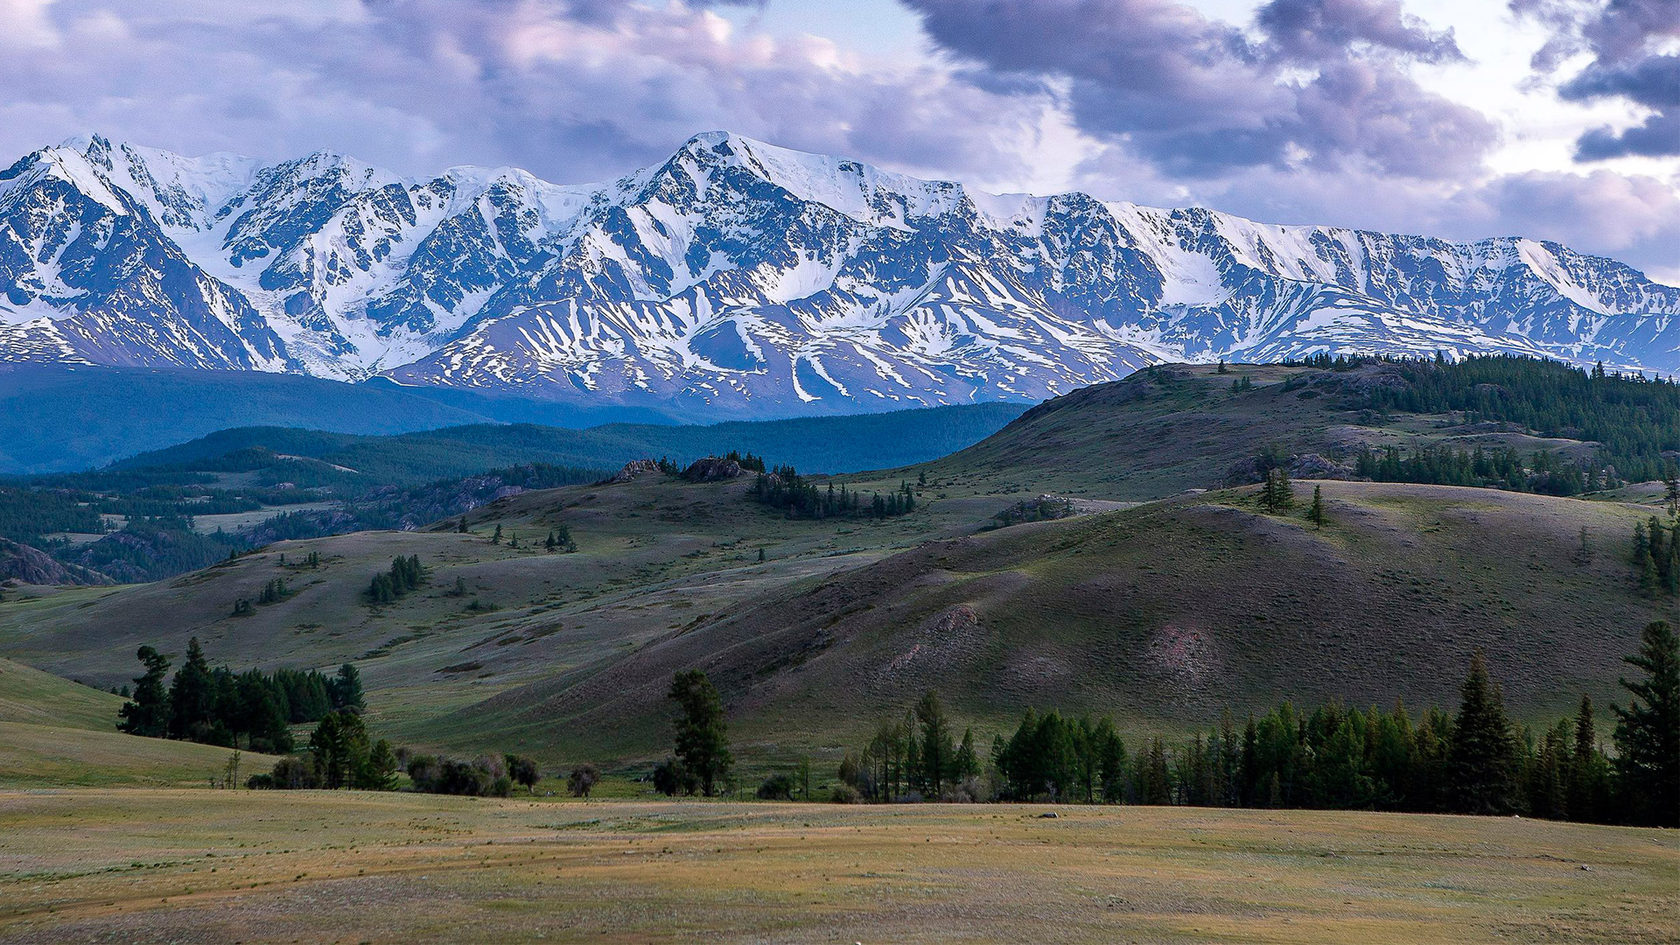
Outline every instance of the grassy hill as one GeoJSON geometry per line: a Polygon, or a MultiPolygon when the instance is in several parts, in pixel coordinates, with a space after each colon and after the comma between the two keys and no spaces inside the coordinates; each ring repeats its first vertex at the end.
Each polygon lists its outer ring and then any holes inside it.
{"type": "Polygon", "coordinates": [[[0,722],[40,725],[100,731],[115,731],[118,709],[124,700],[116,695],[76,683],[8,659],[0,659],[0,722]]]}
{"type": "MultiPolygon", "coordinates": [[[[6,659],[0,659],[0,787],[55,785],[169,785],[206,782],[212,776],[221,776],[231,752],[217,747],[133,736],[117,733],[115,725],[122,698],[6,659]]],[[[244,752],[242,767],[246,774],[272,766],[274,758],[244,752]]]]}
{"type": "Polygon", "coordinates": [[[1511,706],[1523,719],[1551,718],[1585,692],[1604,702],[1641,624],[1674,608],[1636,595],[1624,554],[1634,523],[1654,511],[1660,492],[1634,486],[1584,499],[1443,486],[1324,481],[1331,525],[1260,514],[1247,490],[1222,487],[1263,451],[1342,464],[1363,445],[1511,448],[1575,458],[1597,456],[1596,444],[1459,410],[1423,414],[1370,406],[1370,390],[1397,382],[1377,364],[1346,372],[1286,366],[1169,367],[1035,407],[986,440],[942,460],[829,480],[867,491],[921,482],[915,513],[882,521],[792,519],[749,501],[746,480],[692,484],[654,472],[621,482],[525,492],[474,510],[462,535],[453,517],[421,532],[367,532],[285,543],[164,582],[120,588],[36,589],[0,601],[0,654],[105,687],[132,677],[139,643],[179,654],[196,634],[213,660],[237,668],[361,666],[375,732],[415,746],[532,752],[545,759],[641,760],[660,753],[667,733],[662,692],[674,669],[705,666],[725,689],[738,739],[760,758],[833,753],[927,687],[940,688],[960,719],[994,727],[1027,706],[1114,713],[1131,731],[1182,728],[1285,699],[1449,704],[1471,647],[1485,646],[1511,706]],[[1072,495],[1093,515],[987,531],[991,518],[1011,501],[1044,493],[1072,495]],[[425,587],[394,603],[375,606],[364,593],[371,576],[411,553],[429,569],[425,587]],[[290,582],[287,598],[236,618],[232,606],[278,576],[290,582]],[[575,554],[546,554],[539,542],[563,524],[579,544],[575,554]],[[1577,560],[1582,528],[1595,553],[1577,560]],[[313,551],[320,567],[298,566],[313,551]]]}
{"type": "Polygon", "coordinates": [[[1640,511],[1617,505],[1451,487],[1325,482],[1331,524],[1319,531],[1302,518],[1262,515],[1246,491],[1220,492],[1098,515],[1016,527],[925,545],[843,574],[801,582],[620,656],[501,694],[439,720],[436,729],[467,742],[485,732],[511,733],[561,754],[590,749],[629,756],[652,751],[663,734],[662,689],[677,668],[704,667],[728,696],[738,735],[772,753],[856,738],[878,718],[902,712],[925,687],[939,688],[960,718],[999,726],[1029,706],[1114,714],[1133,729],[1157,730],[1213,722],[1227,706],[1240,715],[1289,699],[1309,704],[1342,697],[1354,704],[1452,704],[1471,649],[1484,646],[1512,710],[1526,720],[1561,716],[1584,691],[1601,704],[1614,696],[1620,656],[1633,650],[1639,628],[1674,608],[1638,597],[1621,550],[1640,511]],[[1597,552],[1584,564],[1575,556],[1582,527],[1597,552]]]}
{"type": "Polygon", "coordinates": [[[924,472],[962,494],[1011,494],[1037,491],[1127,500],[1159,499],[1191,488],[1221,488],[1235,467],[1270,449],[1285,457],[1311,454],[1348,466],[1361,448],[1397,447],[1408,453],[1436,446],[1465,451],[1514,449],[1525,457],[1542,450],[1568,462],[1599,460],[1645,470],[1654,455],[1680,459],[1680,388],[1608,379],[1602,392],[1562,365],[1491,358],[1492,363],[1432,368],[1426,365],[1374,363],[1340,371],[1299,365],[1230,365],[1226,374],[1209,365],[1162,365],[1117,382],[1083,389],[1034,407],[994,436],[944,458],[887,474],[892,479],[924,472]],[[1622,434],[1640,441],[1607,445],[1586,438],[1607,424],[1597,417],[1605,411],[1625,422],[1622,434]],[[1548,421],[1544,429],[1511,418],[1548,421]],[[1507,384],[1479,383],[1484,373],[1507,384]],[[1415,399],[1418,410],[1394,406],[1415,399]]]}

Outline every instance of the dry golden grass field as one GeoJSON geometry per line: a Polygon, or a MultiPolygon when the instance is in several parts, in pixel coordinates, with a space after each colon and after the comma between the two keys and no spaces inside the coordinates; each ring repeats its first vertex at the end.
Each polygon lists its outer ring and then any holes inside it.
{"type": "Polygon", "coordinates": [[[1218,811],[1181,808],[1063,808],[984,806],[851,807],[756,803],[483,800],[402,794],[123,789],[0,792],[0,942],[499,942],[1323,942],[1327,943],[1668,942],[1680,941],[1680,833],[1510,819],[1311,812],[1218,811]]]}

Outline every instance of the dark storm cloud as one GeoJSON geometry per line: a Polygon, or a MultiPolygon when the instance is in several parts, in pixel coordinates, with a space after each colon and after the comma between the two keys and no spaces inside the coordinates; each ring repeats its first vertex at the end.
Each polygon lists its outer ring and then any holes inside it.
{"type": "Polygon", "coordinates": [[[1557,87],[1560,97],[1570,101],[1623,100],[1651,110],[1642,123],[1620,131],[1606,126],[1588,131],[1577,142],[1576,158],[1589,161],[1633,155],[1652,156],[1680,156],[1680,58],[1658,47],[1680,35],[1680,5],[1673,0],[1510,0],[1513,12],[1545,24],[1553,35],[1534,59],[1535,69],[1549,74],[1573,54],[1588,52],[1594,57],[1580,72],[1557,87]]]}
{"type": "Polygon", "coordinates": [[[1261,9],[1255,24],[1258,37],[1168,0],[904,0],[921,15],[928,34],[950,52],[1003,73],[1061,77],[1069,83],[1071,108],[1081,129],[1124,145],[1178,174],[1206,175],[1248,166],[1311,165],[1328,169],[1356,163],[1407,176],[1460,175],[1476,167],[1496,136],[1493,124],[1476,111],[1423,89],[1406,73],[1406,62],[1462,59],[1451,32],[1434,32],[1391,0],[1276,0],[1261,9]]]}

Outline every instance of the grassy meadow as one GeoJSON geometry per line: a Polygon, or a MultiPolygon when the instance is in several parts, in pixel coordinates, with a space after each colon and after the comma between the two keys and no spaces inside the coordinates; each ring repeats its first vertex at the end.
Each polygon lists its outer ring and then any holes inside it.
{"type": "Polygon", "coordinates": [[[1680,937],[1680,834],[1499,818],[1132,807],[1056,809],[1016,806],[847,807],[828,805],[466,799],[423,795],[308,792],[294,794],[132,789],[0,793],[0,942],[391,941],[474,940],[845,942],[1671,942],[1680,937]]]}

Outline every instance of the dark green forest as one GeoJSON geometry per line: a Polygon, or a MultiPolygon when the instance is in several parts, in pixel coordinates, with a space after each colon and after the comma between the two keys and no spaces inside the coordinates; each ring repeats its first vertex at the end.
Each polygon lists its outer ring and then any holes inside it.
{"type": "Polygon", "coordinates": [[[1599,442],[1597,464],[1611,469],[1616,480],[1645,481],[1669,477],[1672,464],[1661,454],[1680,450],[1680,386],[1671,380],[1607,373],[1601,365],[1590,372],[1553,361],[1507,355],[1471,356],[1456,361],[1346,357],[1334,358],[1324,355],[1300,363],[1343,372],[1378,360],[1396,372],[1405,383],[1374,385],[1362,395],[1363,405],[1371,409],[1417,413],[1460,412],[1468,423],[1488,421],[1513,424],[1541,435],[1599,442]]]}
{"type": "Polygon", "coordinates": [[[1145,738],[1128,748],[1111,719],[1027,710],[1013,733],[996,735],[983,755],[970,728],[959,735],[936,695],[929,693],[902,718],[883,720],[870,741],[841,762],[836,800],[1018,801],[1400,811],[1533,816],[1551,819],[1680,826],[1680,641],[1667,623],[1653,623],[1644,630],[1639,651],[1625,659],[1633,671],[1622,682],[1629,702],[1609,707],[1614,733],[1608,747],[1598,734],[1605,717],[1583,696],[1576,715],[1535,730],[1510,720],[1479,650],[1472,656],[1456,713],[1431,707],[1414,716],[1404,707],[1359,709],[1331,703],[1304,710],[1286,703],[1239,724],[1228,713],[1219,728],[1184,740],[1145,738]]]}

